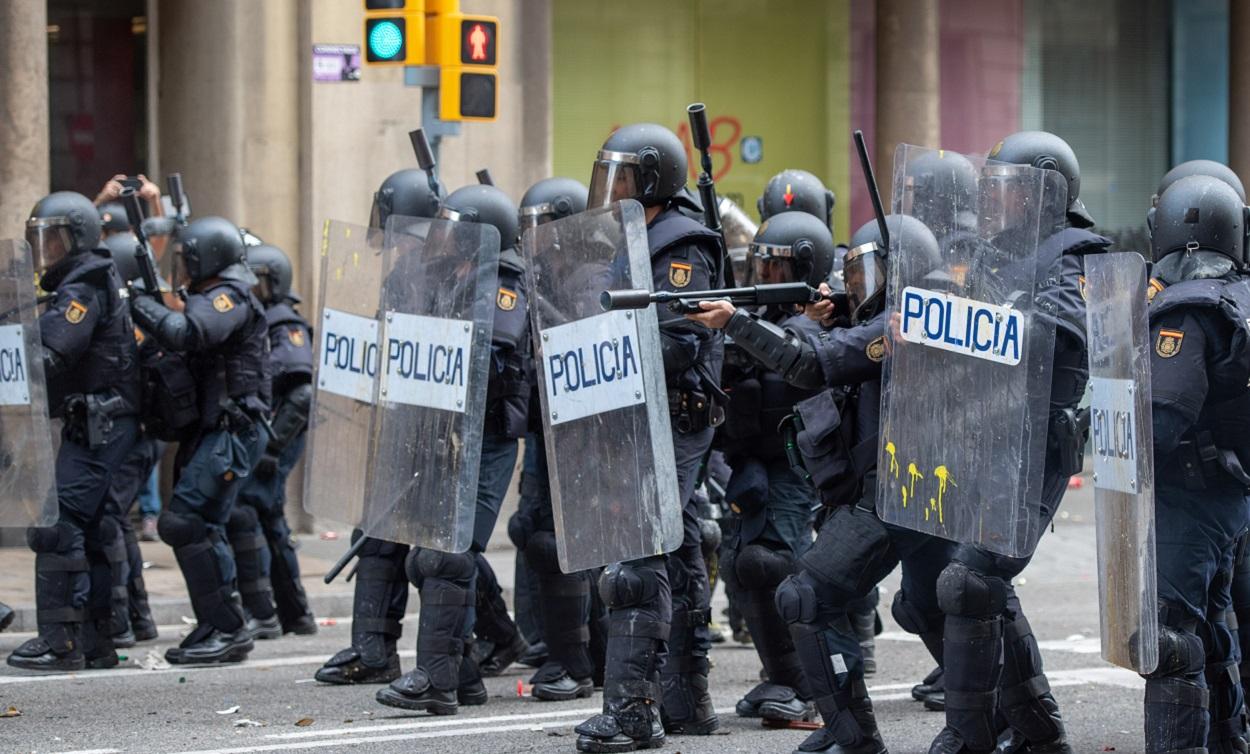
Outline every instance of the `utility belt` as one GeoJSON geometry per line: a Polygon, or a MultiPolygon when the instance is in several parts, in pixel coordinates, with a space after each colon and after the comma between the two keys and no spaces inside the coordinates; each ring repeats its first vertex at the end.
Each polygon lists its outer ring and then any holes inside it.
{"type": "Polygon", "coordinates": [[[111,389],[105,392],[84,394],[72,394],[65,399],[64,415],[65,419],[64,427],[65,435],[70,440],[93,450],[104,447],[111,441],[115,420],[122,417],[135,415],[135,410],[123,397],[111,389]]]}
{"type": "Polygon", "coordinates": [[[1063,409],[1051,412],[1049,419],[1047,439],[1047,450],[1057,461],[1056,470],[1060,476],[1070,477],[1080,473],[1083,467],[1084,455],[1090,424],[1091,410],[1087,407],[1083,409],[1063,409]]]}
{"type": "Polygon", "coordinates": [[[1214,444],[1211,432],[1202,431],[1188,439],[1181,441],[1162,470],[1168,477],[1180,479],[1184,488],[1193,491],[1205,490],[1210,486],[1228,487],[1231,482],[1250,491],[1250,479],[1238,455],[1233,449],[1219,448],[1214,444]]]}
{"type": "Polygon", "coordinates": [[[681,434],[691,434],[699,432],[710,427],[717,427],[723,424],[725,419],[725,409],[708,394],[698,390],[670,389],[668,393],[670,415],[674,429],[681,434]]]}
{"type": "Polygon", "coordinates": [[[274,433],[267,416],[260,410],[249,406],[247,402],[247,397],[240,399],[225,397],[219,403],[219,414],[215,430],[237,434],[258,425],[266,432],[266,443],[273,438],[274,433]]]}
{"type": "Polygon", "coordinates": [[[787,459],[793,471],[816,488],[824,505],[835,506],[858,501],[861,495],[863,477],[875,466],[877,458],[877,434],[855,443],[853,422],[843,413],[853,405],[854,395],[844,392],[828,390],[796,404],[794,413],[782,420],[778,430],[782,437],[787,459]]]}

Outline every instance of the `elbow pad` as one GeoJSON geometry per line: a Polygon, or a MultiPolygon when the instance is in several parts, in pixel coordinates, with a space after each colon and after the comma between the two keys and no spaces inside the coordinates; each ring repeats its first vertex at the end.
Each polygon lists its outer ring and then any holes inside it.
{"type": "Polygon", "coordinates": [[[736,344],[767,368],[780,374],[791,384],[802,389],[816,389],[824,386],[825,380],[814,349],[792,333],[755,315],[740,309],[735,311],[725,329],[726,334],[733,338],[736,344]]]}
{"type": "Polygon", "coordinates": [[[142,295],[131,298],[132,317],[139,327],[153,334],[160,343],[167,348],[177,351],[186,350],[190,337],[190,325],[185,315],[168,309],[163,303],[150,296],[142,295]]]}
{"type": "Polygon", "coordinates": [[[280,453],[305,430],[308,424],[313,394],[312,383],[303,383],[291,389],[279,405],[271,421],[272,437],[269,446],[275,454],[280,453]]]}

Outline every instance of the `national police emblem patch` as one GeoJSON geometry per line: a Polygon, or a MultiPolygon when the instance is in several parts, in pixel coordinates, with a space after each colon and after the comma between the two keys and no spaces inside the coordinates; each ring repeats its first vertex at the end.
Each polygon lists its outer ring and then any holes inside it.
{"type": "Polygon", "coordinates": [[[517,300],[517,294],[513,291],[502,287],[498,289],[497,300],[497,307],[502,311],[511,311],[515,308],[517,300]]]}
{"type": "Polygon", "coordinates": [[[689,263],[671,262],[669,274],[669,281],[675,288],[683,288],[690,284],[692,267],[689,263]]]}
{"type": "Polygon", "coordinates": [[[293,328],[288,331],[288,338],[290,342],[294,347],[301,348],[305,346],[306,342],[305,336],[301,330],[297,328],[293,328]]]}
{"type": "Polygon", "coordinates": [[[213,298],[213,306],[216,311],[220,313],[225,313],[231,311],[235,306],[232,300],[228,294],[224,292],[213,298]]]}
{"type": "Polygon", "coordinates": [[[874,362],[881,362],[884,358],[886,353],[884,336],[880,336],[867,344],[865,351],[867,358],[874,362]]]}
{"type": "Polygon", "coordinates": [[[86,306],[76,300],[72,300],[65,312],[65,319],[71,324],[78,324],[82,322],[88,310],[86,306]]]}
{"type": "Polygon", "coordinates": [[[1160,329],[1156,342],[1155,350],[1158,356],[1162,358],[1171,358],[1175,356],[1180,352],[1184,336],[1183,330],[1160,329]]]}

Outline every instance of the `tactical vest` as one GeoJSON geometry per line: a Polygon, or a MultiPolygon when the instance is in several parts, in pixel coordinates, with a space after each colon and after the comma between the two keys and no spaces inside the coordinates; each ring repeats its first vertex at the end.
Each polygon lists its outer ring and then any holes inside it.
{"type": "Polygon", "coordinates": [[[313,332],[305,319],[295,310],[290,300],[271,304],[265,311],[265,318],[268,329],[270,375],[275,395],[283,394],[292,387],[311,381],[314,369],[312,345],[313,332]]]}
{"type": "Polygon", "coordinates": [[[220,413],[220,401],[227,396],[257,415],[267,414],[270,395],[270,383],[268,373],[268,327],[262,306],[246,284],[232,280],[219,280],[197,294],[212,299],[224,292],[231,297],[236,306],[247,306],[249,315],[247,322],[235,330],[224,343],[207,351],[187,355],[200,388],[202,418],[206,427],[216,426],[220,413]]]}
{"type": "Polygon", "coordinates": [[[519,438],[526,435],[532,385],[532,347],[529,336],[528,299],[524,278],[524,263],[514,249],[507,249],[501,254],[499,269],[499,288],[497,292],[492,339],[492,352],[488,386],[485,428],[485,432],[510,438],[519,438]]]}
{"type": "MultiPolygon", "coordinates": [[[[648,227],[648,244],[652,260],[664,253],[671,252],[672,259],[681,260],[688,259],[699,248],[707,254],[714,267],[719,264],[722,240],[720,235],[710,230],[701,223],[684,215],[676,209],[670,208],[660,213],[648,227]]],[[[704,342],[696,362],[679,380],[679,384],[692,385],[703,384],[708,391],[718,390],[723,362],[723,337],[718,331],[713,337],[704,342]],[[710,379],[711,385],[705,384],[710,379]]],[[[724,274],[722,269],[711,282],[712,289],[722,287],[724,283],[724,274]]]]}

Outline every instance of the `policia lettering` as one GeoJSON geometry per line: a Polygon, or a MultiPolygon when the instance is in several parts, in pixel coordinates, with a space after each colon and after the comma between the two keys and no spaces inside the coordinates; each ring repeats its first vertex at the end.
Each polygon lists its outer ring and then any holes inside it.
{"type": "Polygon", "coordinates": [[[619,339],[615,338],[548,357],[548,371],[551,381],[550,389],[552,395],[559,395],[560,391],[572,392],[627,378],[640,371],[633,339],[627,335],[619,339]]]}

